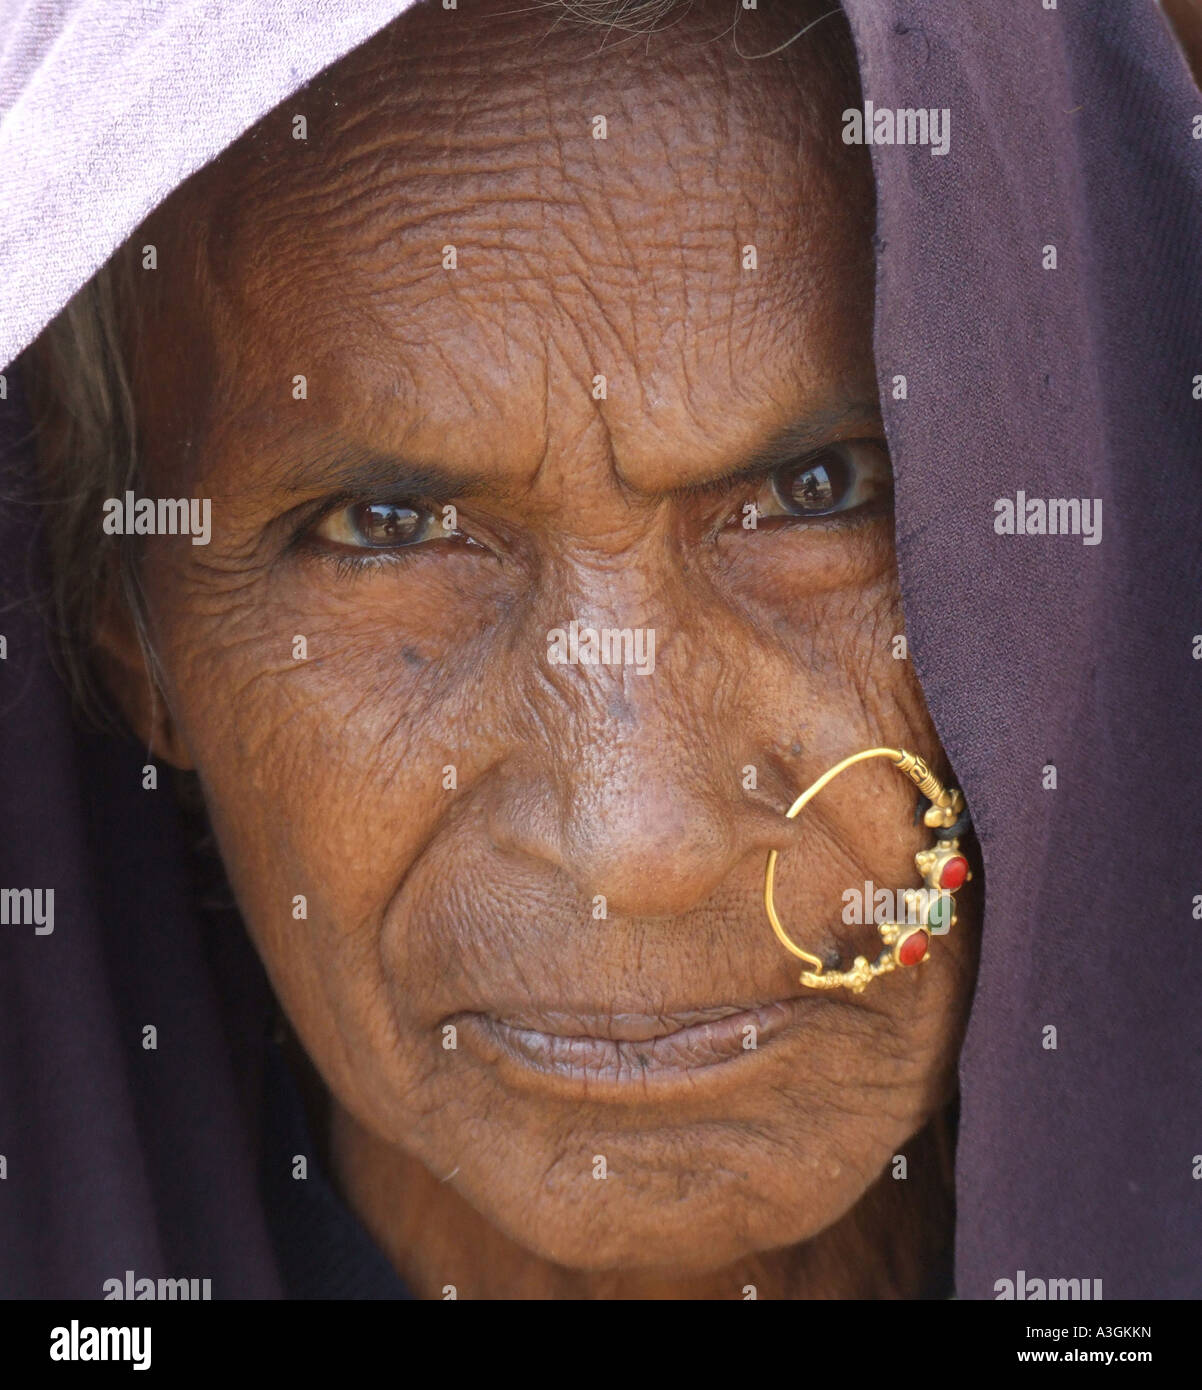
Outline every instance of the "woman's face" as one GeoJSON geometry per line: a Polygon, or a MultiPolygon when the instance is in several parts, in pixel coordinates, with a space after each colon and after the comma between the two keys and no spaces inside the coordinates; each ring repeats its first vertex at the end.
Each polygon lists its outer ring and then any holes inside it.
{"type": "MultiPolygon", "coordinates": [[[[807,992],[762,911],[765,853],[781,848],[776,901],[794,939],[821,955],[876,954],[876,929],[841,922],[847,890],[915,884],[914,790],[883,762],[853,770],[794,823],[781,815],[802,787],[843,755],[880,742],[938,754],[917,683],[893,644],[902,627],[873,355],[872,181],[865,152],[839,144],[842,109],[858,100],[817,58],[818,28],[770,59],[739,57],[725,7],[631,44],[498,9],[491,21],[437,8],[416,11],[278,111],[165,205],[136,240],[158,246],[158,271],[146,272],[135,389],[150,496],[211,498],[211,543],[152,538],[144,573],[170,719],[151,733],[163,757],[198,771],[230,882],[285,1010],[345,1124],[427,1165],[497,1229],[563,1266],[701,1269],[811,1237],[844,1214],[948,1095],[976,956],[967,920],[934,945],[928,964],[878,981],[864,994],[807,992]],[[583,628],[633,630],[625,662],[560,662],[573,619],[583,628]]],[[[741,12],[736,41],[745,54],[774,49],[805,22],[741,12]]]]}

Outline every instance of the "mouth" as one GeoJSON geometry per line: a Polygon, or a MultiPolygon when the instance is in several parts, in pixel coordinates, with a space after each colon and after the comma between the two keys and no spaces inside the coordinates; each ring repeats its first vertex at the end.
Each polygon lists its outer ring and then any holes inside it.
{"type": "Polygon", "coordinates": [[[627,1092],[632,1088],[659,1090],[666,1086],[695,1083],[699,1073],[742,1073],[770,1043],[795,1024],[815,1002],[812,998],[788,998],[762,1003],[721,1005],[660,1015],[520,1009],[461,1013],[451,1020],[478,1054],[516,1081],[564,1083],[573,1090],[627,1092]]]}

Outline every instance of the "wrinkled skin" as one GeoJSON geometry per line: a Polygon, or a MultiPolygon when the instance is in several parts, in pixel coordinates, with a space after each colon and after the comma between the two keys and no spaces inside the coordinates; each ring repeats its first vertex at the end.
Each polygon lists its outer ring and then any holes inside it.
{"type": "MultiPolygon", "coordinates": [[[[778,905],[795,939],[822,954],[876,953],[874,929],[840,922],[846,888],[915,884],[914,790],[883,762],[853,769],[794,823],[781,814],[802,787],[848,752],[884,742],[939,755],[911,664],[892,655],[902,624],[888,503],[818,521],[784,515],[744,528],[745,502],[772,503],[767,477],[699,487],[741,466],[790,421],[808,421],[815,444],[882,438],[871,347],[873,190],[866,152],[839,144],[840,110],[858,97],[815,63],[816,34],[754,62],[734,52],[726,4],[698,7],[667,33],[618,45],[525,11],[472,15],[422,8],[338,65],[170,199],[133,240],[159,246],[159,271],[143,277],[130,340],[149,494],[212,498],[212,544],[151,538],[143,559],[152,631],[166,677],[153,703],[130,624],[116,612],[104,629],[108,678],[132,721],[166,760],[197,772],[231,885],[315,1079],[327,1158],[347,1198],[420,1295],[742,1297],[919,1294],[949,1235],[946,1197],[924,1126],[947,1104],[976,962],[972,902],[923,967],[878,981],[864,995],[804,991],[762,912],[764,855],[779,847],[778,905]],[[503,1052],[483,1016],[595,1036],[626,1019],[788,1000],[758,1046],[704,1067],[704,1028],[673,1058],[670,1041],[597,1045],[595,1064],[545,1069],[503,1052]],[[395,455],[453,481],[419,497],[456,503],[459,534],[380,554],[311,536],[323,502],[398,496],[386,473],[348,487],[328,460],[340,448],[395,455]],[[656,667],[550,665],[547,633],[570,621],[656,630],[656,667]],[[894,1182],[891,1158],[905,1150],[911,1176],[894,1182]]],[[[805,20],[745,12],[738,23],[744,53],[774,48],[805,20]]]]}

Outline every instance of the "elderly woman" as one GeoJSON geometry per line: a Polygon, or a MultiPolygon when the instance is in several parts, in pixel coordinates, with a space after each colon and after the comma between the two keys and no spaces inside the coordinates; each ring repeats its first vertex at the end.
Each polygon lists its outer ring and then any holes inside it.
{"type": "Polygon", "coordinates": [[[1162,797],[1181,766],[1200,630],[1185,541],[1200,519],[1187,422],[1197,420],[1199,253],[1180,242],[1183,201],[1199,182],[1188,117],[1199,100],[1168,25],[1146,0],[1122,18],[931,7],[914,27],[898,5],[560,4],[519,9],[376,3],[317,32],[276,7],[194,28],[189,5],[127,16],[151,37],[115,62],[83,85],[44,39],[11,46],[27,69],[0,155],[29,162],[46,112],[93,139],[66,140],[4,195],[13,235],[53,214],[47,247],[22,243],[6,382],[7,695],[3,1063],[2,1273],[8,1293],[161,1297],[163,1280],[209,1281],[198,1296],[546,1298],[1165,1297],[1197,1293],[1198,1111],[1185,1105],[1196,1015],[1180,960],[1197,949],[1197,796],[1162,797]],[[247,78],[185,117],[224,61],[247,78]],[[75,703],[74,728],[45,664],[50,649],[75,703]]]}

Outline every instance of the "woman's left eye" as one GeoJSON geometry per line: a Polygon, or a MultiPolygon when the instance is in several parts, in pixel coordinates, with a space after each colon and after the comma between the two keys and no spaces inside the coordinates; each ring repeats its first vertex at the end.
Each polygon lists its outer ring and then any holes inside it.
{"type": "Polygon", "coordinates": [[[328,514],[313,528],[312,536],[338,546],[363,550],[390,550],[410,548],[431,540],[443,539],[458,535],[454,523],[454,508],[447,507],[436,511],[413,502],[365,501],[344,506],[328,514]]]}
{"type": "Polygon", "coordinates": [[[819,519],[867,508],[887,498],[892,486],[892,475],[887,450],[875,440],[853,440],[830,445],[810,455],[775,470],[755,501],[757,517],[766,519],[776,516],[819,519]]]}

